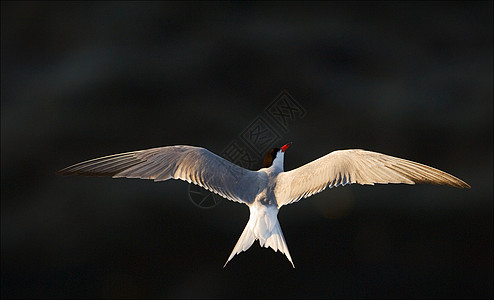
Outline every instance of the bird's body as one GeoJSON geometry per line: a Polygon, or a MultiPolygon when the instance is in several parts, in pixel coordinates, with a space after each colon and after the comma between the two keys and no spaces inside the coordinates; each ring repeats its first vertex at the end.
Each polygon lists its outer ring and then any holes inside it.
{"type": "MultiPolygon", "coordinates": [[[[279,209],[275,191],[277,184],[278,175],[283,172],[283,161],[284,151],[289,147],[286,145],[280,150],[278,159],[273,159],[271,166],[263,168],[257,171],[257,185],[258,189],[253,200],[249,202],[250,216],[247,224],[225,265],[237,254],[250,248],[255,240],[259,240],[260,245],[264,247],[270,247],[275,251],[279,251],[286,255],[294,268],[294,265],[279,223],[277,217],[279,209]]],[[[264,164],[270,164],[270,160],[271,153],[268,154],[264,164]]]]}
{"type": "Polygon", "coordinates": [[[237,254],[250,248],[256,239],[261,245],[283,253],[294,266],[277,217],[279,209],[283,206],[308,197],[325,189],[353,183],[368,184],[404,183],[409,184],[424,183],[448,185],[460,188],[470,188],[467,183],[443,171],[418,163],[366,150],[341,150],[333,152],[296,169],[286,172],[283,165],[285,152],[291,144],[287,144],[280,149],[274,148],[269,151],[264,160],[262,169],[255,171],[248,170],[234,164],[201,147],[185,146],[171,146],[131,152],[102,157],[79,163],[58,171],[63,175],[105,176],[149,179],[160,181],[171,179],[180,179],[200,186],[232,201],[246,204],[250,210],[250,218],[245,228],[225,265],[237,254]]]}

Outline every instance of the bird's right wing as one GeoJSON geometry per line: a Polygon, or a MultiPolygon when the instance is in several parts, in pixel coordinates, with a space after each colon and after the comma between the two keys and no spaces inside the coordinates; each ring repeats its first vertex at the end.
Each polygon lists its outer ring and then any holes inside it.
{"type": "Polygon", "coordinates": [[[332,152],[312,162],[293,170],[279,174],[275,194],[279,206],[286,205],[320,192],[327,188],[356,183],[364,185],[399,183],[411,184],[420,183],[447,185],[460,188],[470,188],[467,183],[443,171],[415,162],[379,153],[356,149],[354,150],[341,150],[332,152]]]}
{"type": "Polygon", "coordinates": [[[238,166],[203,148],[190,146],[170,146],[117,154],[94,159],[79,163],[60,170],[59,174],[66,175],[105,176],[147,179],[151,179],[155,181],[163,181],[171,178],[183,180],[200,186],[230,200],[243,203],[250,203],[257,192],[244,187],[257,186],[258,173],[238,166]],[[245,184],[250,182],[251,185],[245,184]]]}

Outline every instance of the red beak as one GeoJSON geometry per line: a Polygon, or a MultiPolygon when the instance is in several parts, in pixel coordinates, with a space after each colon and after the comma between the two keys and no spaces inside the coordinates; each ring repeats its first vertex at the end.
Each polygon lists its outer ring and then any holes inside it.
{"type": "Polygon", "coordinates": [[[285,145],[281,147],[282,152],[285,152],[289,147],[292,143],[291,141],[290,143],[286,144],[285,145]]]}

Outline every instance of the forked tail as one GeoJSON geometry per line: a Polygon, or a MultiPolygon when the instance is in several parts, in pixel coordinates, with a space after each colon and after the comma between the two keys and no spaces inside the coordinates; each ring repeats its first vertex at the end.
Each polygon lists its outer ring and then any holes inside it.
{"type": "Polygon", "coordinates": [[[242,233],[232,252],[224,266],[225,267],[230,260],[237,254],[250,248],[255,240],[259,240],[260,245],[267,248],[270,247],[276,252],[278,250],[286,256],[294,268],[295,268],[285,240],[279,223],[277,217],[278,209],[275,207],[267,207],[262,205],[250,206],[250,219],[242,233]]]}

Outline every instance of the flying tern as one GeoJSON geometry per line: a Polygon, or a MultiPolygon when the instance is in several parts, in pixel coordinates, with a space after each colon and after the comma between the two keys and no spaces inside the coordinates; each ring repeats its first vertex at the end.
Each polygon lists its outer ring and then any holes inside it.
{"type": "Polygon", "coordinates": [[[471,188],[467,183],[447,173],[423,164],[379,153],[357,149],[341,150],[335,151],[291,171],[284,172],[284,156],[291,143],[278,148],[273,148],[266,155],[261,169],[254,171],[243,168],[228,161],[204,148],[184,145],[161,147],[106,156],[82,162],[60,170],[59,174],[66,175],[104,176],[149,179],[156,181],[164,181],[170,179],[180,179],[200,186],[229,200],[245,204],[250,208],[250,218],[239,239],[224,266],[237,254],[250,248],[254,241],[259,240],[260,245],[283,253],[295,268],[277,217],[278,212],[281,207],[311,196],[326,189],[355,183],[363,185],[398,183],[410,184],[421,183],[447,185],[459,188],[471,188]]]}

